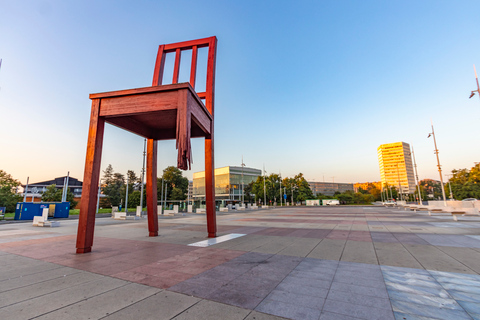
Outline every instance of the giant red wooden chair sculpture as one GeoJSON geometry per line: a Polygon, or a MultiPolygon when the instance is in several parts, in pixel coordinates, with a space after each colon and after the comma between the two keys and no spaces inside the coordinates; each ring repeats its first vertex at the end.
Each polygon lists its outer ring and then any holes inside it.
{"type": "Polygon", "coordinates": [[[216,36],[202,39],[159,46],[154,72],[152,87],[91,94],[92,106],[87,146],[86,159],[76,247],[76,253],[90,253],[93,243],[98,183],[100,175],[101,157],[105,122],[137,134],[147,139],[147,172],[146,183],[148,226],[149,236],[158,236],[157,188],[157,140],[175,139],[178,151],[177,164],[178,168],[185,170],[190,168],[191,158],[190,137],[205,137],[205,176],[207,225],[208,237],[216,237],[215,195],[214,190],[214,102],[216,47],[216,36]],[[195,93],[195,88],[198,48],[208,47],[206,91],[195,93]],[[192,54],[190,83],[178,83],[180,68],[181,52],[190,49],[192,54]],[[166,53],[175,53],[174,71],[172,84],[162,85],[166,53]],[[205,105],[201,102],[205,99],[205,105]]]}

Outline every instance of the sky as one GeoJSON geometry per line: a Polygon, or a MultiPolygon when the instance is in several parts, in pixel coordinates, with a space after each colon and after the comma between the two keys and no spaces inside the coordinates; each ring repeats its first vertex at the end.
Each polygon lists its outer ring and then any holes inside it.
{"type": "MultiPolygon", "coordinates": [[[[476,87],[473,65],[480,67],[480,1],[320,1],[199,1],[46,1],[0,1],[0,168],[23,183],[43,181],[67,175],[83,180],[84,165],[91,104],[88,94],[150,86],[158,45],[214,36],[218,39],[216,70],[215,123],[215,167],[238,166],[243,162],[247,166],[290,177],[301,172],[310,181],[363,182],[380,180],[377,149],[380,144],[403,141],[414,147],[419,178],[439,179],[433,140],[427,138],[433,122],[443,172],[446,176],[454,169],[469,168],[480,160],[480,102],[478,94],[472,99],[467,98],[476,87]]],[[[124,173],[132,169],[139,175],[142,166],[143,138],[107,124],[105,129],[102,159],[102,171],[111,163],[116,172],[124,173]]],[[[176,164],[175,141],[159,141],[158,175],[165,167],[176,164]]],[[[204,171],[204,139],[192,139],[193,166],[183,174],[192,180],[193,172],[204,171]]]]}

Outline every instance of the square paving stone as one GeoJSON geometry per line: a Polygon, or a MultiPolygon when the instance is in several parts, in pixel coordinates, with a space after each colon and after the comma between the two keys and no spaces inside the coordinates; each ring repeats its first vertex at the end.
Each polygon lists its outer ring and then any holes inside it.
{"type": "Polygon", "coordinates": [[[248,310],[212,301],[202,300],[191,307],[187,309],[172,319],[173,320],[191,320],[189,319],[202,320],[218,319],[227,320],[243,320],[251,312],[248,310]]]}
{"type": "Polygon", "coordinates": [[[318,320],[321,313],[321,311],[317,309],[309,308],[304,306],[300,306],[288,303],[277,301],[265,299],[255,310],[258,311],[267,313],[291,319],[306,320],[318,320]]]}
{"type": "Polygon", "coordinates": [[[330,288],[330,290],[334,290],[353,293],[356,294],[369,296],[381,298],[388,298],[388,294],[386,289],[384,288],[378,288],[362,286],[353,285],[337,282],[333,282],[330,288]]]}
{"type": "Polygon", "coordinates": [[[383,309],[364,306],[336,300],[332,300],[327,298],[323,310],[328,312],[337,313],[349,316],[366,319],[377,320],[381,320],[394,319],[393,313],[391,309],[383,309]]]}
{"type": "Polygon", "coordinates": [[[461,310],[456,310],[445,308],[441,308],[408,302],[407,301],[391,300],[392,306],[394,311],[409,314],[440,319],[451,319],[460,320],[467,319],[471,320],[471,318],[465,311],[461,310]]]}
{"type": "Polygon", "coordinates": [[[155,320],[170,319],[179,314],[200,301],[200,299],[172,292],[162,291],[138,302],[130,305],[104,318],[109,320],[120,319],[140,319],[145,320],[150,319],[155,320]]]}

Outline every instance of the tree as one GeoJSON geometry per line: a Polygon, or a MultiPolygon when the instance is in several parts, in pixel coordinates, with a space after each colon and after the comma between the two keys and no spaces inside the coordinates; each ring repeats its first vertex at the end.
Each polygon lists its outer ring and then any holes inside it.
{"type": "MultiPolygon", "coordinates": [[[[102,172],[104,173],[103,180],[104,184],[102,188],[103,194],[107,196],[109,204],[112,206],[116,206],[120,205],[124,197],[125,191],[124,187],[125,181],[124,175],[120,173],[116,173],[113,171],[113,167],[109,164],[107,168],[102,172]]],[[[108,206],[104,199],[101,204],[108,206]]]]}
{"type": "Polygon", "coordinates": [[[133,185],[133,184],[141,182],[141,178],[137,177],[134,171],[132,170],[128,170],[127,173],[127,179],[129,183],[133,185]]]}
{"type": "Polygon", "coordinates": [[[0,169],[0,206],[6,207],[6,211],[10,212],[14,212],[16,203],[21,201],[21,196],[16,193],[17,187],[20,186],[20,182],[12,177],[11,175],[0,169]]]}
{"type": "Polygon", "coordinates": [[[112,183],[113,181],[113,177],[114,173],[113,168],[111,164],[109,164],[105,170],[103,172],[103,183],[108,184],[112,183]]]}
{"type": "MultiPolygon", "coordinates": [[[[480,198],[480,164],[477,164],[469,170],[467,169],[452,170],[452,176],[449,181],[451,185],[453,195],[455,199],[460,200],[467,198],[480,198]]],[[[446,189],[446,193],[448,194],[450,190],[446,189]]]]}
{"type": "Polygon", "coordinates": [[[255,196],[253,192],[253,186],[254,182],[253,181],[246,185],[244,185],[244,198],[246,202],[253,202],[255,196]]]}
{"type": "MultiPolygon", "coordinates": [[[[53,185],[48,186],[45,191],[42,195],[42,201],[47,202],[60,202],[62,199],[63,190],[61,189],[56,188],[56,184],[51,184],[53,185]]],[[[75,208],[78,203],[78,202],[74,200],[74,194],[71,192],[70,188],[67,188],[67,194],[66,201],[71,203],[70,204],[70,208],[75,208]]]]}
{"type": "Polygon", "coordinates": [[[302,205],[302,202],[308,199],[313,199],[314,197],[309,185],[301,172],[294,177],[294,184],[298,192],[296,198],[295,197],[293,198],[297,200],[295,201],[300,201],[302,205]]]}
{"type": "MultiPolygon", "coordinates": [[[[141,191],[137,190],[133,191],[128,195],[128,204],[130,208],[139,206],[140,205],[140,201],[141,191]]],[[[145,200],[145,197],[144,198],[145,200]]]]}
{"type": "Polygon", "coordinates": [[[438,181],[430,179],[425,179],[418,182],[421,188],[422,190],[422,187],[426,195],[433,195],[433,199],[438,199],[442,197],[442,192],[441,185],[440,181],[438,181]]]}
{"type": "MultiPolygon", "coordinates": [[[[282,198],[285,193],[289,200],[295,202],[299,201],[302,202],[308,199],[313,199],[314,197],[309,186],[302,173],[298,173],[294,178],[285,178],[281,180],[279,174],[271,174],[265,178],[266,199],[267,203],[279,201],[280,193],[280,182],[282,187],[282,198]],[[292,188],[293,190],[293,200],[292,197],[292,188]]],[[[255,195],[257,200],[263,202],[265,197],[264,190],[264,176],[259,176],[256,181],[252,183],[251,189],[251,193],[255,195]]]]}
{"type": "Polygon", "coordinates": [[[280,183],[280,178],[278,174],[271,174],[265,177],[265,186],[266,191],[264,194],[264,176],[259,176],[252,186],[252,192],[258,200],[261,200],[263,204],[265,193],[266,193],[266,199],[267,203],[278,201],[277,200],[280,195],[279,193],[280,183]]]}
{"type": "Polygon", "coordinates": [[[60,202],[62,197],[62,191],[61,189],[57,189],[55,184],[52,184],[46,188],[45,192],[43,192],[42,197],[42,201],[47,202],[60,202]]]}
{"type": "Polygon", "coordinates": [[[158,199],[163,199],[161,194],[162,190],[162,178],[164,183],[167,187],[167,200],[185,200],[187,197],[189,181],[186,177],[183,177],[181,170],[173,166],[170,166],[164,169],[162,177],[157,179],[157,189],[158,199]]]}
{"type": "Polygon", "coordinates": [[[352,202],[353,200],[353,192],[349,190],[348,190],[343,193],[336,195],[336,197],[340,202],[342,204],[347,204],[352,202]]]}

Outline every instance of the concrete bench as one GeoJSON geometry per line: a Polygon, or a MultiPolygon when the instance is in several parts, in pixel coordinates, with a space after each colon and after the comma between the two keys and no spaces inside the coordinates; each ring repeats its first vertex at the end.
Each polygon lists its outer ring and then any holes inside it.
{"type": "Polygon", "coordinates": [[[197,208],[196,211],[196,213],[206,213],[206,209],[204,208],[197,208]]]}
{"type": "Polygon", "coordinates": [[[229,212],[229,208],[227,207],[222,207],[218,210],[220,210],[220,212],[229,212]]]}
{"type": "Polygon", "coordinates": [[[43,227],[58,227],[60,226],[60,222],[56,221],[48,221],[48,215],[49,209],[47,208],[43,208],[42,215],[43,216],[34,216],[33,223],[32,225],[34,226],[43,227]]]}
{"type": "Polygon", "coordinates": [[[479,212],[478,209],[474,208],[463,208],[459,210],[453,210],[450,212],[454,221],[458,221],[457,215],[458,216],[479,216],[479,212]]]}
{"type": "Polygon", "coordinates": [[[113,212],[113,218],[116,220],[126,220],[126,214],[125,212],[121,212],[115,211],[117,212],[113,212]]]}
{"type": "Polygon", "coordinates": [[[465,215],[466,212],[464,211],[452,211],[451,213],[454,221],[458,221],[457,215],[465,215]]]}

